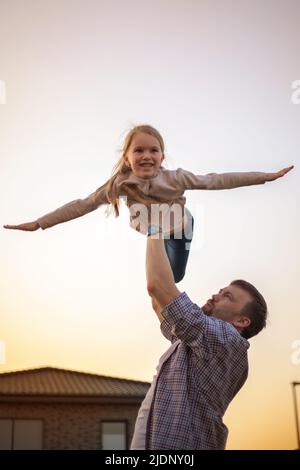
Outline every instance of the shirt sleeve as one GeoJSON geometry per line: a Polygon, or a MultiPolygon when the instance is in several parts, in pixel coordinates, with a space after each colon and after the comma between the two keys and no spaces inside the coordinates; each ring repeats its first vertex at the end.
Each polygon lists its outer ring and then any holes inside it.
{"type": "Polygon", "coordinates": [[[212,173],[205,175],[196,175],[188,171],[181,168],[176,169],[176,175],[178,183],[183,190],[199,189],[208,190],[213,190],[230,189],[245,186],[263,184],[265,183],[265,173],[261,172],[246,172],[224,173],[216,174],[218,173],[212,173]]]}
{"type": "Polygon", "coordinates": [[[106,188],[106,183],[94,192],[85,198],[83,199],[76,199],[37,219],[40,226],[43,230],[53,226],[82,216],[98,208],[101,205],[106,204],[110,201],[107,200],[105,188],[106,188]]]}
{"type": "Polygon", "coordinates": [[[196,353],[203,357],[217,354],[221,350],[227,349],[230,344],[231,351],[241,350],[245,351],[249,346],[248,341],[240,335],[240,333],[228,322],[207,316],[200,307],[192,302],[185,292],[183,292],[163,309],[162,314],[171,327],[171,333],[192,349],[196,353]]]}
{"type": "Polygon", "coordinates": [[[162,333],[165,337],[167,339],[172,343],[178,340],[177,336],[176,335],[172,333],[172,327],[165,319],[161,322],[160,327],[162,333]]]}

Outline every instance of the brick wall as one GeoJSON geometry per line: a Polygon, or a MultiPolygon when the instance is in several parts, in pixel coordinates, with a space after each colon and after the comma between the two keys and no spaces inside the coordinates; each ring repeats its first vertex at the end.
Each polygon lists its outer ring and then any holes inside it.
{"type": "Polygon", "coordinates": [[[75,404],[59,403],[55,404],[27,403],[0,403],[0,419],[40,419],[44,421],[43,430],[43,449],[79,449],[94,450],[101,449],[101,420],[106,421],[127,421],[128,439],[128,449],[132,438],[134,427],[139,405],[114,405],[110,404],[106,405],[92,404],[75,404]]]}

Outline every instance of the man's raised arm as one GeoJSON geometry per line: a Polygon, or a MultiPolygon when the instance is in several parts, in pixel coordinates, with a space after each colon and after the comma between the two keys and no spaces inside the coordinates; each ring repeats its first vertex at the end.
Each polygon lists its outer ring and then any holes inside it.
{"type": "Polygon", "coordinates": [[[149,235],[147,240],[146,261],[146,268],[147,288],[148,292],[152,299],[152,305],[157,314],[158,318],[162,322],[164,318],[161,313],[164,307],[181,294],[181,293],[177,288],[174,281],[174,277],[172,271],[165,249],[163,237],[161,233],[156,233],[152,235],[149,235]]]}

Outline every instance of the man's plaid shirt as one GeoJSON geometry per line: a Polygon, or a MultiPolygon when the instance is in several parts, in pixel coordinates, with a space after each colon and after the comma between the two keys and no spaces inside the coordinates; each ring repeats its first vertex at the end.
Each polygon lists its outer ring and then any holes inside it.
{"type": "Polygon", "coordinates": [[[250,345],[230,323],[205,315],[201,308],[192,302],[184,291],[179,296],[166,306],[162,312],[164,319],[161,324],[161,330],[165,337],[173,343],[177,341],[178,345],[170,356],[164,363],[158,376],[147,424],[145,449],[153,450],[169,450],[224,449],[226,444],[228,429],[222,422],[222,418],[230,402],[245,382],[248,372],[247,350],[250,345]]]}

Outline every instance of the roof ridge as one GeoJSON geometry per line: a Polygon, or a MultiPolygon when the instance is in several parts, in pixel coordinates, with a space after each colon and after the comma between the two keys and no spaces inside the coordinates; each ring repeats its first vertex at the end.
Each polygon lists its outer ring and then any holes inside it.
{"type": "Polygon", "coordinates": [[[4,372],[0,372],[0,377],[12,375],[31,373],[36,373],[44,371],[51,371],[49,370],[69,373],[80,375],[88,376],[98,378],[113,380],[127,382],[131,382],[143,384],[149,384],[149,382],[123,378],[97,374],[96,373],[81,371],[50,366],[43,366],[38,368],[26,369],[21,369],[12,371],[4,372]]]}

